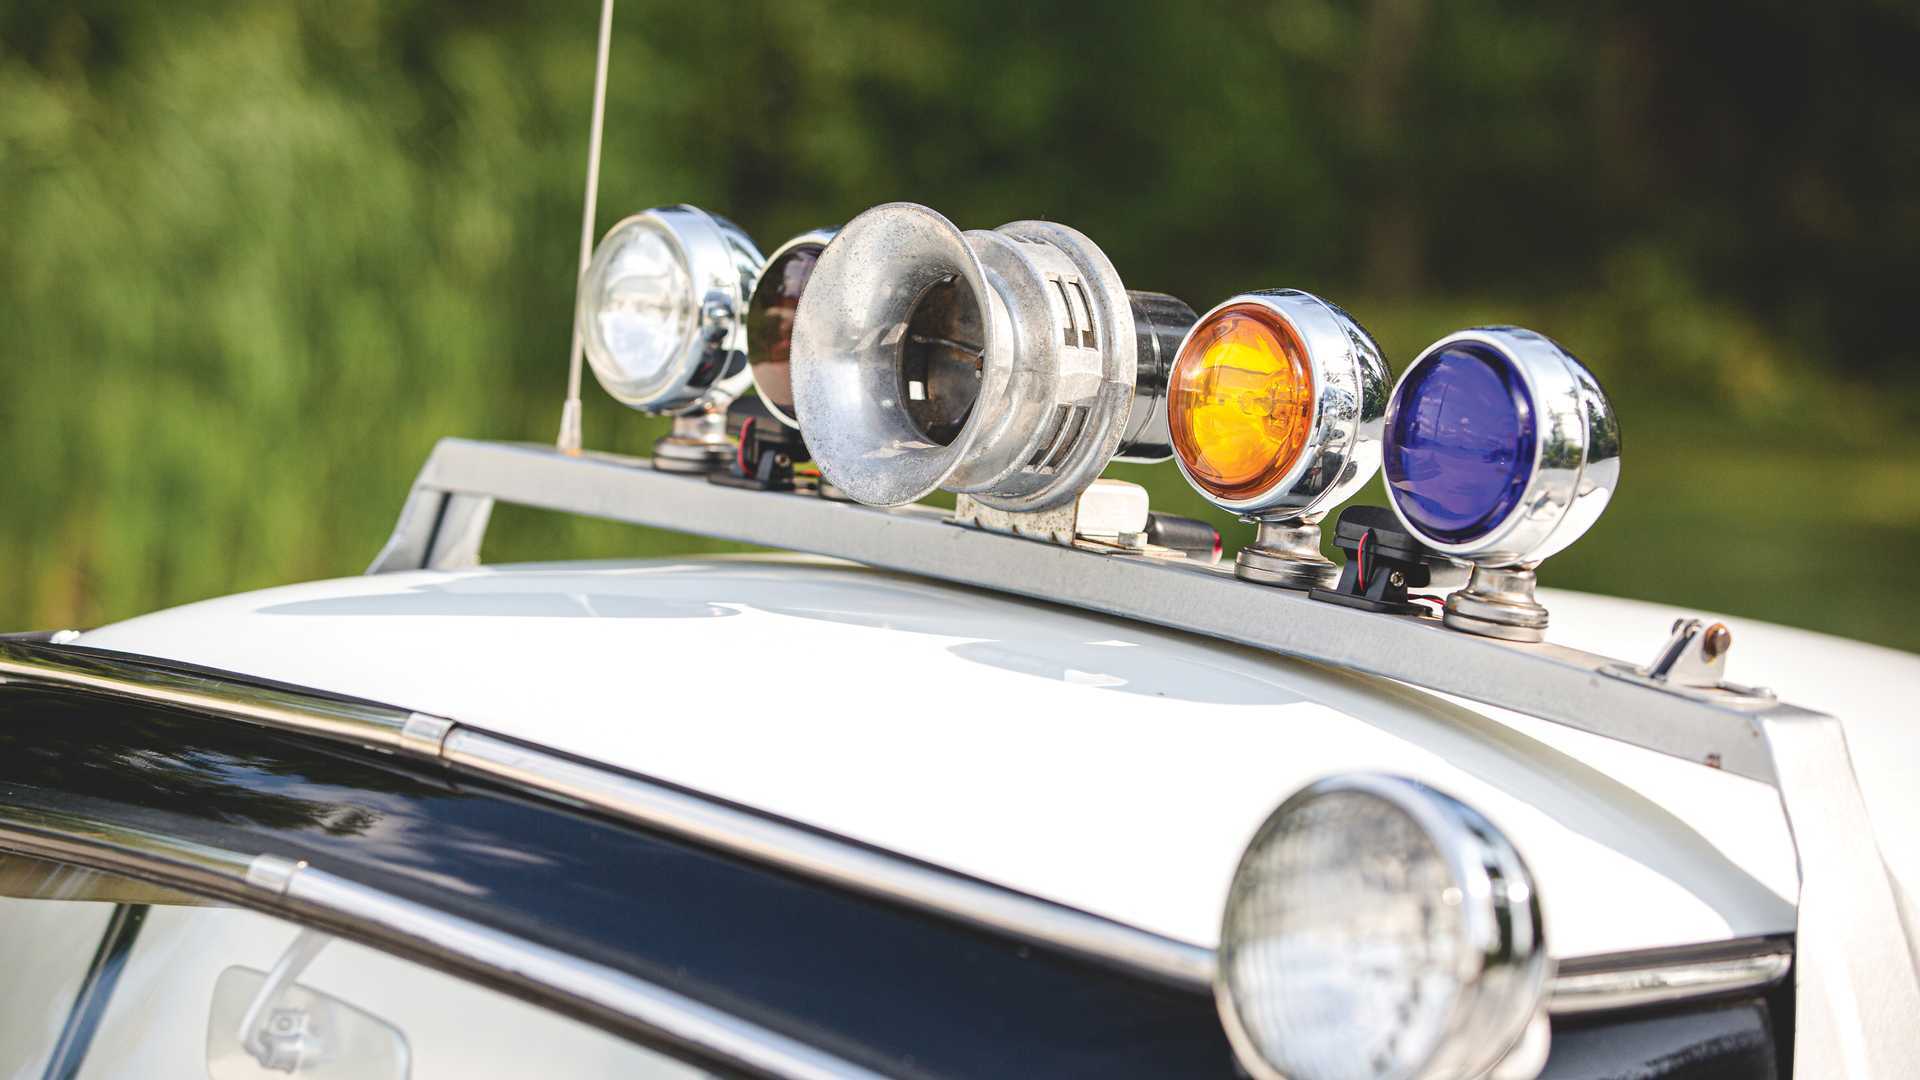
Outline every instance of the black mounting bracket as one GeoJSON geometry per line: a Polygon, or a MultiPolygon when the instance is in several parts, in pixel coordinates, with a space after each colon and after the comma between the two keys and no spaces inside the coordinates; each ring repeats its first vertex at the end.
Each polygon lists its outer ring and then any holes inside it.
{"type": "Polygon", "coordinates": [[[810,454],[799,431],[776,420],[757,397],[742,397],[729,404],[726,420],[726,432],[738,441],[734,461],[728,468],[709,473],[708,478],[712,483],[765,491],[790,492],[803,485],[796,477],[794,464],[810,460],[810,454]]]}
{"type": "Polygon", "coordinates": [[[1429,586],[1434,568],[1452,566],[1451,559],[1429,548],[1410,535],[1388,507],[1356,505],[1344,510],[1337,520],[1333,544],[1348,555],[1335,587],[1310,589],[1310,598],[1365,610],[1405,614],[1434,614],[1409,598],[1409,590],[1429,586]]]}

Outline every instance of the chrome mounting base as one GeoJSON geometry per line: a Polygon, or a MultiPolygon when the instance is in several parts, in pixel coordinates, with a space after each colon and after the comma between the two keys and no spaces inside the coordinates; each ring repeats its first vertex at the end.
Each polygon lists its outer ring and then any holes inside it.
{"type": "Polygon", "coordinates": [[[1299,590],[1332,587],[1338,579],[1339,568],[1321,553],[1321,528],[1317,523],[1258,521],[1255,541],[1238,552],[1234,573],[1241,579],[1261,584],[1299,590]]]}
{"type": "Polygon", "coordinates": [[[671,431],[656,441],[653,447],[654,467],[664,472],[701,473],[725,469],[731,466],[736,452],[735,442],[727,436],[725,412],[702,412],[674,417],[671,431]]]}
{"type": "Polygon", "coordinates": [[[1536,643],[1543,640],[1549,613],[1535,598],[1536,572],[1531,568],[1475,566],[1465,588],[1450,594],[1445,605],[1444,624],[1451,629],[1517,642],[1536,643]]]}

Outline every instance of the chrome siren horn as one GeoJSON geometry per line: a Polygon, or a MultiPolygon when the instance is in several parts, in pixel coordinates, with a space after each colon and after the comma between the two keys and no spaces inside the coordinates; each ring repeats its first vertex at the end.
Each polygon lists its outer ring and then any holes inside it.
{"type": "Polygon", "coordinates": [[[861,503],[903,505],[943,488],[1008,512],[1044,510],[1070,502],[1114,459],[1162,461],[1171,453],[1165,418],[1167,375],[1180,340],[1196,316],[1186,304],[1162,294],[1129,293],[1100,249],[1079,232],[1055,223],[1026,221],[966,233],[924,205],[897,203],[871,208],[848,223],[822,252],[798,305],[792,336],[792,388],[796,412],[813,456],[828,480],[861,503]]]}

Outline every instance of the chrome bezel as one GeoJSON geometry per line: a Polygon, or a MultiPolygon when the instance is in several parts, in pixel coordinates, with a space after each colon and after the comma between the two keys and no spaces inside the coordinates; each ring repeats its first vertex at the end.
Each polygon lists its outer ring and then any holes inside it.
{"type": "Polygon", "coordinates": [[[689,205],[652,208],[619,221],[603,236],[583,277],[575,312],[575,327],[598,382],[615,400],[648,413],[679,414],[723,408],[751,384],[745,361],[745,305],[765,261],[749,237],[729,220],[689,205]],[[591,329],[599,298],[596,284],[610,240],[628,229],[647,228],[664,237],[680,258],[691,285],[697,315],[673,359],[651,380],[633,380],[621,372],[591,329]],[[691,382],[703,368],[717,365],[717,374],[703,386],[691,382]]]}
{"type": "Polygon", "coordinates": [[[965,233],[935,210],[909,202],[874,206],[848,222],[823,252],[801,300],[793,334],[794,408],[821,473],[853,500],[872,505],[903,505],[940,490],[969,494],[997,510],[1038,511],[1069,503],[1097,477],[1121,446],[1138,377],[1136,333],[1129,297],[1112,265],[1094,243],[1069,227],[1030,220],[965,233]],[[935,442],[914,426],[900,397],[900,348],[912,312],[930,289],[953,281],[964,285],[977,312],[981,338],[979,388],[967,418],[950,443],[935,442]],[[1079,285],[1080,306],[1070,311],[1065,282],[1079,285]]]}
{"type": "MultiPolygon", "coordinates": [[[[1249,292],[1233,296],[1206,312],[1189,330],[1175,356],[1184,356],[1189,344],[1215,316],[1229,308],[1246,305],[1261,307],[1288,323],[1299,338],[1315,387],[1307,441],[1294,467],[1256,494],[1239,500],[1217,496],[1196,480],[1175,444],[1174,459],[1185,481],[1213,505],[1253,520],[1315,522],[1363,487],[1380,467],[1388,389],[1392,384],[1392,371],[1371,335],[1340,307],[1305,291],[1287,289],[1249,292]]],[[[1173,392],[1168,390],[1166,407],[1171,431],[1173,392]]]]}
{"type": "Polygon", "coordinates": [[[1602,513],[1618,481],[1620,446],[1619,424],[1608,399],[1589,370],[1565,349],[1543,335],[1518,327],[1482,327],[1455,332],[1428,346],[1402,374],[1390,395],[1384,431],[1391,431],[1403,388],[1424,363],[1444,349],[1461,344],[1479,345],[1506,359],[1518,373],[1532,409],[1536,436],[1531,473],[1520,497],[1502,520],[1475,539],[1449,543],[1424,533],[1403,510],[1395,487],[1387,483],[1388,505],[1410,534],[1436,551],[1487,566],[1531,568],[1578,540],[1602,513]]]}
{"type": "Polygon", "coordinates": [[[751,358],[751,340],[747,333],[748,321],[744,315],[750,313],[767,269],[775,265],[786,255],[796,250],[809,247],[824,249],[839,232],[840,226],[810,229],[784,242],[768,254],[755,276],[752,286],[748,291],[742,319],[743,334],[742,349],[749,351],[748,371],[757,395],[769,413],[784,426],[798,429],[799,420],[777,406],[761,389],[751,358]]]}
{"type": "Polygon", "coordinates": [[[1265,820],[1242,855],[1223,913],[1214,989],[1217,1008],[1236,1057],[1256,1080],[1313,1080],[1309,1077],[1287,1077],[1265,1059],[1243,1022],[1230,983],[1232,941],[1226,936],[1240,881],[1248,865],[1283,819],[1315,800],[1332,793],[1357,793],[1373,797],[1408,816],[1423,830],[1446,863],[1461,900],[1467,943],[1456,997],[1441,1036],[1413,1075],[1476,1076],[1491,1068],[1516,1044],[1542,1006],[1552,966],[1545,942],[1541,907],[1529,870],[1507,838],[1482,815],[1457,799],[1409,778],[1380,774],[1345,774],[1325,778],[1293,794],[1265,820]]]}
{"type": "MultiPolygon", "coordinates": [[[[945,446],[930,441],[913,428],[899,402],[896,355],[909,312],[931,288],[955,280],[978,302],[991,312],[985,268],[958,227],[934,210],[916,204],[896,203],[870,208],[848,222],[822,254],[800,302],[793,333],[792,378],[796,414],[815,460],[825,476],[855,501],[894,506],[919,500],[943,485],[970,452],[984,425],[969,420],[945,446]]],[[[981,321],[982,382],[973,411],[1000,411],[1010,374],[1002,356],[1014,329],[1007,321],[989,316],[981,321]]]]}

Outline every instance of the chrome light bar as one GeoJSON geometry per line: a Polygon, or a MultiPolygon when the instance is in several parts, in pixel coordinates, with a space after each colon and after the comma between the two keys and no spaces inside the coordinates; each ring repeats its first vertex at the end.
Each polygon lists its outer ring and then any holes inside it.
{"type": "Polygon", "coordinates": [[[662,471],[645,459],[591,452],[576,458],[539,446],[444,438],[423,467],[392,536],[368,572],[477,566],[490,508],[495,501],[827,556],[1138,620],[1401,681],[1546,719],[1769,783],[1777,779],[1775,764],[1758,732],[1762,720],[1816,715],[1786,705],[1725,694],[1693,697],[1614,675],[1631,667],[1611,658],[1564,648],[1532,646],[1445,631],[1436,620],[1382,615],[1310,601],[1303,593],[1259,587],[1222,570],[1171,560],[1103,554],[952,524],[947,512],[929,506],[871,507],[803,494],[774,494],[729,487],[662,471]]]}

